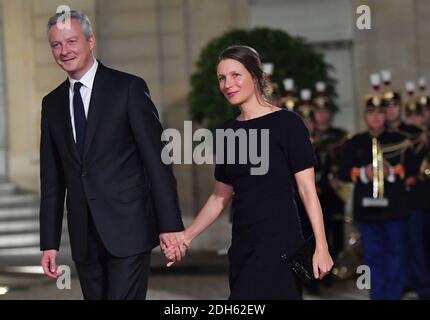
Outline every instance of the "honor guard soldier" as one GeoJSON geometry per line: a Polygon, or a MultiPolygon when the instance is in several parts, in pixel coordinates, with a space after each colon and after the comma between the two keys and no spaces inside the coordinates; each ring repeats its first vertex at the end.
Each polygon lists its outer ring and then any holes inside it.
{"type": "Polygon", "coordinates": [[[300,115],[303,119],[309,131],[311,139],[312,140],[313,133],[314,129],[314,117],[313,108],[311,104],[311,90],[307,89],[301,89],[300,94],[301,99],[300,101],[294,109],[294,111],[300,115]]]}
{"type": "Polygon", "coordinates": [[[287,78],[283,80],[284,91],[285,89],[286,94],[285,96],[281,98],[281,107],[285,108],[291,111],[294,111],[298,104],[298,98],[294,96],[294,80],[290,78],[287,78]]]}
{"type": "MultiPolygon", "coordinates": [[[[423,226],[424,232],[424,247],[427,265],[430,266],[430,199],[427,193],[424,197],[425,201],[424,202],[423,226]]],[[[421,181],[424,185],[423,189],[427,192],[430,190],[430,146],[428,142],[426,154],[419,166],[419,170],[418,181],[421,181]]],[[[427,141],[430,141],[430,96],[422,95],[417,98],[417,103],[421,105],[424,116],[424,128],[427,137],[427,141]]]]}
{"type": "MultiPolygon", "coordinates": [[[[310,138],[312,142],[312,138],[314,129],[314,113],[313,108],[311,104],[311,90],[305,88],[300,91],[300,99],[294,107],[293,111],[299,114],[302,118],[305,124],[308,129],[310,138]]],[[[297,191],[296,194],[296,201],[300,218],[302,229],[306,239],[312,233],[312,229],[308,220],[307,216],[306,211],[300,198],[297,191]]],[[[319,294],[319,284],[317,280],[305,285],[306,291],[313,294],[319,294]]]]}
{"type": "Polygon", "coordinates": [[[344,229],[344,207],[347,194],[345,192],[347,186],[341,182],[338,178],[340,168],[341,148],[348,138],[348,134],[345,130],[335,127],[331,124],[334,111],[334,106],[331,101],[325,93],[325,82],[318,82],[316,85],[317,96],[313,99],[314,120],[315,126],[313,134],[313,144],[318,160],[318,164],[315,169],[316,173],[316,178],[317,190],[323,211],[331,255],[335,259],[343,249],[344,229]]]}
{"type": "Polygon", "coordinates": [[[365,98],[365,105],[364,118],[367,130],[354,136],[347,141],[343,149],[343,156],[340,177],[345,181],[354,183],[353,204],[353,212],[355,221],[359,223],[359,227],[365,264],[371,268],[371,300],[383,299],[394,300],[402,298],[403,286],[404,264],[403,256],[405,225],[405,220],[408,214],[406,208],[404,179],[413,173],[406,170],[404,163],[412,157],[412,152],[409,141],[403,134],[388,131],[384,126],[385,114],[380,94],[373,94],[365,98]]]}
{"type": "Polygon", "coordinates": [[[270,62],[267,62],[262,64],[263,71],[266,75],[268,84],[268,90],[266,93],[269,99],[272,104],[278,107],[282,107],[281,98],[281,94],[279,86],[275,81],[273,81],[274,64],[270,62]]]}
{"type": "Polygon", "coordinates": [[[414,82],[406,82],[406,88],[409,98],[405,105],[405,115],[409,122],[407,123],[401,119],[402,109],[401,107],[402,103],[400,93],[396,91],[390,90],[384,92],[383,100],[383,104],[387,114],[386,124],[391,132],[396,132],[405,135],[410,141],[412,146],[413,154],[412,160],[404,164],[417,173],[412,175],[405,181],[407,188],[407,210],[409,213],[407,220],[407,228],[405,242],[405,258],[408,263],[405,266],[405,289],[412,289],[418,293],[419,297],[424,298],[430,296],[430,271],[426,260],[423,224],[425,202],[428,196],[423,182],[418,179],[418,169],[427,153],[427,139],[425,131],[414,124],[422,125],[422,106],[414,99],[415,87],[414,82]]]}
{"type": "Polygon", "coordinates": [[[418,135],[416,143],[422,146],[427,144],[427,140],[425,126],[424,110],[423,104],[419,99],[427,99],[426,95],[421,97],[417,97],[417,99],[411,99],[406,102],[405,109],[405,121],[404,119],[405,124],[418,128],[421,135],[418,135]]]}
{"type": "Polygon", "coordinates": [[[424,119],[424,129],[427,133],[427,137],[429,135],[430,131],[430,96],[426,93],[427,91],[427,83],[426,78],[422,77],[418,79],[420,93],[417,99],[417,103],[418,103],[422,106],[422,110],[424,119]]]}
{"type": "MultiPolygon", "coordinates": [[[[419,81],[421,91],[421,95],[418,99],[418,103],[422,104],[424,116],[424,129],[427,134],[427,141],[430,141],[430,96],[426,95],[427,87],[426,78],[420,78],[419,81]]],[[[427,263],[430,267],[430,198],[426,197],[427,199],[425,209],[424,219],[423,224],[425,232],[425,250],[427,259],[427,263]]],[[[426,156],[420,166],[420,173],[419,177],[425,182],[425,189],[430,191],[430,143],[429,143],[426,156]]]]}

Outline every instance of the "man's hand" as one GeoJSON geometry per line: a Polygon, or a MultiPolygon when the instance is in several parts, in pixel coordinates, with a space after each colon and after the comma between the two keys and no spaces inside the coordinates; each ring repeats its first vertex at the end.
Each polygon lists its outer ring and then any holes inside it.
{"type": "MultiPolygon", "coordinates": [[[[373,181],[373,167],[370,163],[365,169],[365,174],[369,181],[373,181]]],[[[387,178],[389,175],[390,174],[389,167],[385,162],[383,165],[383,170],[384,178],[387,178]]]]}
{"type": "Polygon", "coordinates": [[[412,176],[410,177],[408,177],[405,182],[407,186],[410,186],[408,187],[415,185],[417,181],[416,177],[412,176]]]}
{"type": "Polygon", "coordinates": [[[44,250],[41,259],[41,264],[43,268],[44,273],[48,276],[55,279],[59,276],[58,270],[56,262],[57,250],[54,249],[50,250],[44,250]]]}
{"type": "Polygon", "coordinates": [[[373,181],[373,168],[371,164],[369,164],[365,169],[365,174],[368,180],[369,181],[373,181]]]}
{"type": "Polygon", "coordinates": [[[168,266],[172,265],[174,262],[179,261],[185,256],[186,251],[186,247],[183,245],[185,240],[184,231],[180,231],[182,232],[162,233],[160,235],[160,247],[170,261],[169,260],[168,266]]]}
{"type": "Polygon", "coordinates": [[[384,178],[387,178],[388,177],[390,172],[389,171],[389,166],[385,163],[384,162],[383,167],[384,178]]]}
{"type": "Polygon", "coordinates": [[[336,178],[329,179],[329,184],[332,189],[332,190],[337,191],[339,188],[340,190],[341,185],[340,181],[336,178]]]}

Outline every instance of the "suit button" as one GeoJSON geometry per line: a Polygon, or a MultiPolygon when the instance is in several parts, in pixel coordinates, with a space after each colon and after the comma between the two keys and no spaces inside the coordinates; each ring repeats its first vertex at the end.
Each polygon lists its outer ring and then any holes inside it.
{"type": "Polygon", "coordinates": [[[86,171],[82,171],[81,177],[82,176],[83,177],[87,176],[87,172],[86,171]]]}
{"type": "Polygon", "coordinates": [[[285,261],[287,260],[287,254],[283,253],[281,255],[281,259],[285,261]]]}

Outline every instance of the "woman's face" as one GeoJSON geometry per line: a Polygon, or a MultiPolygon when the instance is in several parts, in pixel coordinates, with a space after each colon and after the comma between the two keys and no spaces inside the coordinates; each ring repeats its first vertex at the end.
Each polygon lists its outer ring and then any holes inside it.
{"type": "Polygon", "coordinates": [[[255,82],[251,75],[243,65],[243,64],[233,59],[224,59],[217,65],[217,73],[220,89],[224,96],[233,105],[240,105],[247,101],[251,98],[256,95],[255,88],[255,82]]]}

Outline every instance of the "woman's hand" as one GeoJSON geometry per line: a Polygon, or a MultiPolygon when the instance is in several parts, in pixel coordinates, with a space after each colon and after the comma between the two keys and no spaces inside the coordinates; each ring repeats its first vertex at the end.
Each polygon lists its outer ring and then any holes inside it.
{"type": "Polygon", "coordinates": [[[329,273],[334,263],[328,251],[328,249],[324,248],[316,248],[316,249],[313,256],[313,267],[314,275],[316,279],[323,279],[324,276],[329,273]]]}
{"type": "Polygon", "coordinates": [[[313,256],[313,268],[315,279],[321,279],[328,273],[329,273],[333,265],[333,261],[328,251],[328,247],[325,234],[323,218],[321,206],[316,192],[315,183],[315,177],[314,168],[312,167],[295,173],[295,179],[297,183],[297,186],[300,197],[304,205],[310,221],[315,238],[316,244],[316,249],[313,256]]]}
{"type": "Polygon", "coordinates": [[[166,244],[162,249],[169,262],[166,266],[170,266],[175,262],[180,260],[180,256],[178,256],[177,252],[183,252],[189,248],[191,241],[212,224],[220,215],[230,202],[233,194],[233,186],[216,181],[215,188],[213,193],[209,198],[194,220],[183,233],[183,236],[176,242],[166,244]],[[176,252],[176,256],[172,253],[176,252]]]}
{"type": "Polygon", "coordinates": [[[188,234],[186,229],[184,233],[183,232],[183,237],[177,247],[164,247],[163,252],[165,254],[166,258],[169,262],[167,263],[167,267],[173,266],[172,265],[176,262],[181,260],[178,260],[175,253],[177,248],[178,249],[185,254],[186,251],[190,248],[191,240],[188,234]]]}

